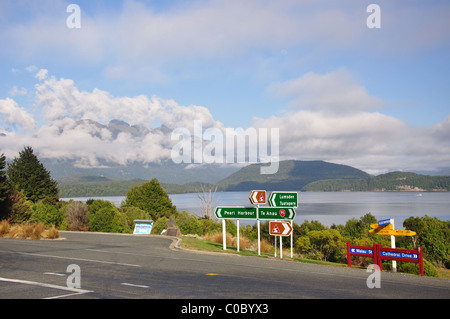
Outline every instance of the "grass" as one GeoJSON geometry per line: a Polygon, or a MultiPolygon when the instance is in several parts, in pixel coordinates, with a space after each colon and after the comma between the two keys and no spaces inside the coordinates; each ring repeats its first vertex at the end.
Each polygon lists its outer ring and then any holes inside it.
{"type": "Polygon", "coordinates": [[[45,229],[45,225],[41,222],[34,224],[22,224],[10,225],[8,221],[2,220],[0,223],[0,237],[7,237],[12,238],[27,239],[38,240],[42,238],[49,239],[55,239],[60,237],[60,233],[53,224],[48,230],[45,229]]]}
{"type": "MultiPolygon", "coordinates": [[[[227,235],[227,243],[231,243],[233,246],[227,246],[225,252],[223,249],[222,239],[218,239],[218,237],[222,238],[222,234],[220,232],[219,236],[206,236],[206,239],[195,237],[183,237],[179,245],[180,247],[193,250],[206,251],[211,252],[236,254],[244,256],[252,256],[268,258],[270,257],[274,257],[274,253],[273,246],[265,240],[261,240],[261,255],[258,255],[257,246],[255,248],[255,243],[251,244],[248,244],[248,249],[243,249],[240,247],[239,253],[237,250],[234,239],[227,235]]],[[[347,265],[337,263],[329,262],[296,257],[290,258],[290,249],[283,249],[283,259],[306,263],[310,263],[335,266],[344,267],[347,265]]],[[[277,256],[279,256],[279,250],[277,250],[277,256]]],[[[241,242],[241,235],[240,240],[241,242]]]]}

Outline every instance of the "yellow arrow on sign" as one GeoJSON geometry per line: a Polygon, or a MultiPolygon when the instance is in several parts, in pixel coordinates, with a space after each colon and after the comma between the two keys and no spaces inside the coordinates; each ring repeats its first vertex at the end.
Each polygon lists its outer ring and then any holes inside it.
{"type": "Polygon", "coordinates": [[[384,225],[380,226],[377,224],[371,224],[370,226],[371,228],[376,230],[376,229],[380,230],[383,229],[387,230],[391,230],[393,229],[393,225],[391,224],[384,225]]]}
{"type": "Polygon", "coordinates": [[[416,235],[416,232],[408,230],[402,230],[384,229],[372,229],[368,231],[371,233],[381,235],[385,235],[404,236],[412,236],[416,235]]]}

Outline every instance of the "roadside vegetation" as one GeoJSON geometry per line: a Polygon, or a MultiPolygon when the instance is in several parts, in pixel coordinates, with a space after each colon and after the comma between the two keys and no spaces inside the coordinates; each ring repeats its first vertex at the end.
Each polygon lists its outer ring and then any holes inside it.
{"type": "MultiPolygon", "coordinates": [[[[154,221],[152,234],[159,235],[167,226],[169,219],[174,219],[183,237],[181,245],[188,248],[222,252],[222,223],[213,218],[210,197],[213,193],[205,189],[205,198],[200,198],[199,205],[205,208],[204,216],[198,217],[186,211],[178,211],[157,179],[153,179],[133,186],[128,191],[125,199],[118,208],[109,201],[92,199],[85,202],[60,200],[57,185],[43,165],[39,161],[31,147],[27,147],[7,165],[5,156],[0,155],[0,237],[39,239],[48,238],[58,238],[60,230],[124,233],[133,233],[135,219],[150,219],[154,221]]],[[[390,236],[376,235],[369,233],[370,225],[378,222],[372,214],[368,213],[359,219],[351,218],[343,225],[334,225],[327,227],[316,221],[305,221],[301,224],[293,223],[293,238],[294,260],[305,262],[332,263],[336,265],[346,264],[346,242],[350,241],[354,245],[371,246],[375,243],[379,243],[384,247],[390,247],[390,236]]],[[[449,273],[441,269],[450,269],[450,223],[433,217],[409,217],[402,225],[407,229],[414,231],[418,234],[412,237],[396,237],[397,248],[417,249],[420,245],[423,249],[425,276],[436,276],[449,273]]],[[[257,255],[257,226],[248,224],[237,228],[233,221],[226,220],[226,243],[229,248],[227,252],[236,253],[238,230],[240,254],[247,255],[257,255]]],[[[274,256],[274,237],[269,235],[269,222],[261,223],[261,252],[264,257],[274,256]]],[[[398,271],[419,274],[418,264],[398,262],[398,271]]],[[[353,257],[352,261],[355,266],[366,267],[373,262],[370,258],[353,257]]],[[[290,237],[282,240],[284,248],[283,257],[290,257],[290,237]]],[[[389,270],[392,262],[384,262],[382,270],[389,270]]]]}

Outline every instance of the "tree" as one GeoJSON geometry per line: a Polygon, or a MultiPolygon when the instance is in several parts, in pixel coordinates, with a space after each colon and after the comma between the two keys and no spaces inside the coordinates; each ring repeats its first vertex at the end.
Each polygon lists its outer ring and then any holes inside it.
{"type": "Polygon", "coordinates": [[[134,206],[150,214],[153,220],[156,220],[160,217],[164,216],[169,217],[177,212],[175,207],[167,194],[161,186],[157,179],[153,178],[151,181],[143,183],[141,186],[133,186],[127,193],[124,205],[125,207],[134,206]]]}
{"type": "Polygon", "coordinates": [[[44,166],[33,153],[33,149],[27,145],[23,151],[19,152],[19,157],[14,159],[8,166],[7,171],[12,187],[23,192],[27,199],[31,200],[32,202],[36,202],[47,197],[57,200],[59,191],[57,186],[57,182],[51,178],[50,173],[46,170],[44,166]]]}
{"type": "Polygon", "coordinates": [[[214,199],[218,187],[216,186],[210,186],[207,190],[203,184],[201,186],[201,193],[199,193],[198,198],[200,199],[201,203],[201,208],[204,213],[205,218],[211,219],[213,216],[213,212],[215,204],[214,199]]]}
{"type": "Polygon", "coordinates": [[[8,203],[8,198],[10,194],[10,186],[8,178],[6,174],[6,171],[4,170],[6,166],[6,158],[3,153],[1,156],[0,154],[0,219],[7,217],[6,215],[8,203]]]}
{"type": "Polygon", "coordinates": [[[104,200],[94,200],[89,202],[88,217],[90,230],[96,232],[107,232],[120,233],[127,230],[127,223],[126,219],[112,203],[108,201],[104,200]]]}

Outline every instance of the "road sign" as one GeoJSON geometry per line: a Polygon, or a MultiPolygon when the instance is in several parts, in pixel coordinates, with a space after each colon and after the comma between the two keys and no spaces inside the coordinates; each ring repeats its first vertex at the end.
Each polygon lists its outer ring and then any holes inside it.
{"type": "Polygon", "coordinates": [[[275,236],[289,236],[291,233],[293,229],[290,223],[291,222],[280,222],[270,221],[269,224],[269,234],[275,236]]]}
{"type": "Polygon", "coordinates": [[[391,224],[393,223],[392,219],[386,219],[378,221],[378,226],[382,226],[386,225],[391,224]]]}
{"type": "Polygon", "coordinates": [[[293,220],[295,217],[296,213],[294,209],[292,208],[269,207],[268,207],[259,207],[259,211],[258,216],[259,219],[272,220],[284,220],[282,219],[293,220]]]}
{"type": "Polygon", "coordinates": [[[408,230],[403,230],[385,229],[372,229],[368,231],[371,233],[381,235],[385,235],[404,236],[412,236],[416,235],[416,232],[408,230]]]}
{"type": "Polygon", "coordinates": [[[388,224],[383,226],[379,226],[378,224],[372,224],[369,226],[373,229],[378,230],[391,230],[393,229],[393,225],[392,224],[388,224]]]}
{"type": "Polygon", "coordinates": [[[298,206],[298,193],[296,192],[282,192],[275,191],[270,194],[269,202],[270,206],[275,207],[288,207],[297,208],[298,206]]]}
{"type": "Polygon", "coordinates": [[[266,191],[264,190],[254,190],[250,193],[249,198],[251,203],[254,204],[266,204],[266,191]]]}
{"type": "Polygon", "coordinates": [[[219,219],[257,219],[257,208],[255,207],[217,207],[215,211],[215,216],[219,219]]]}

